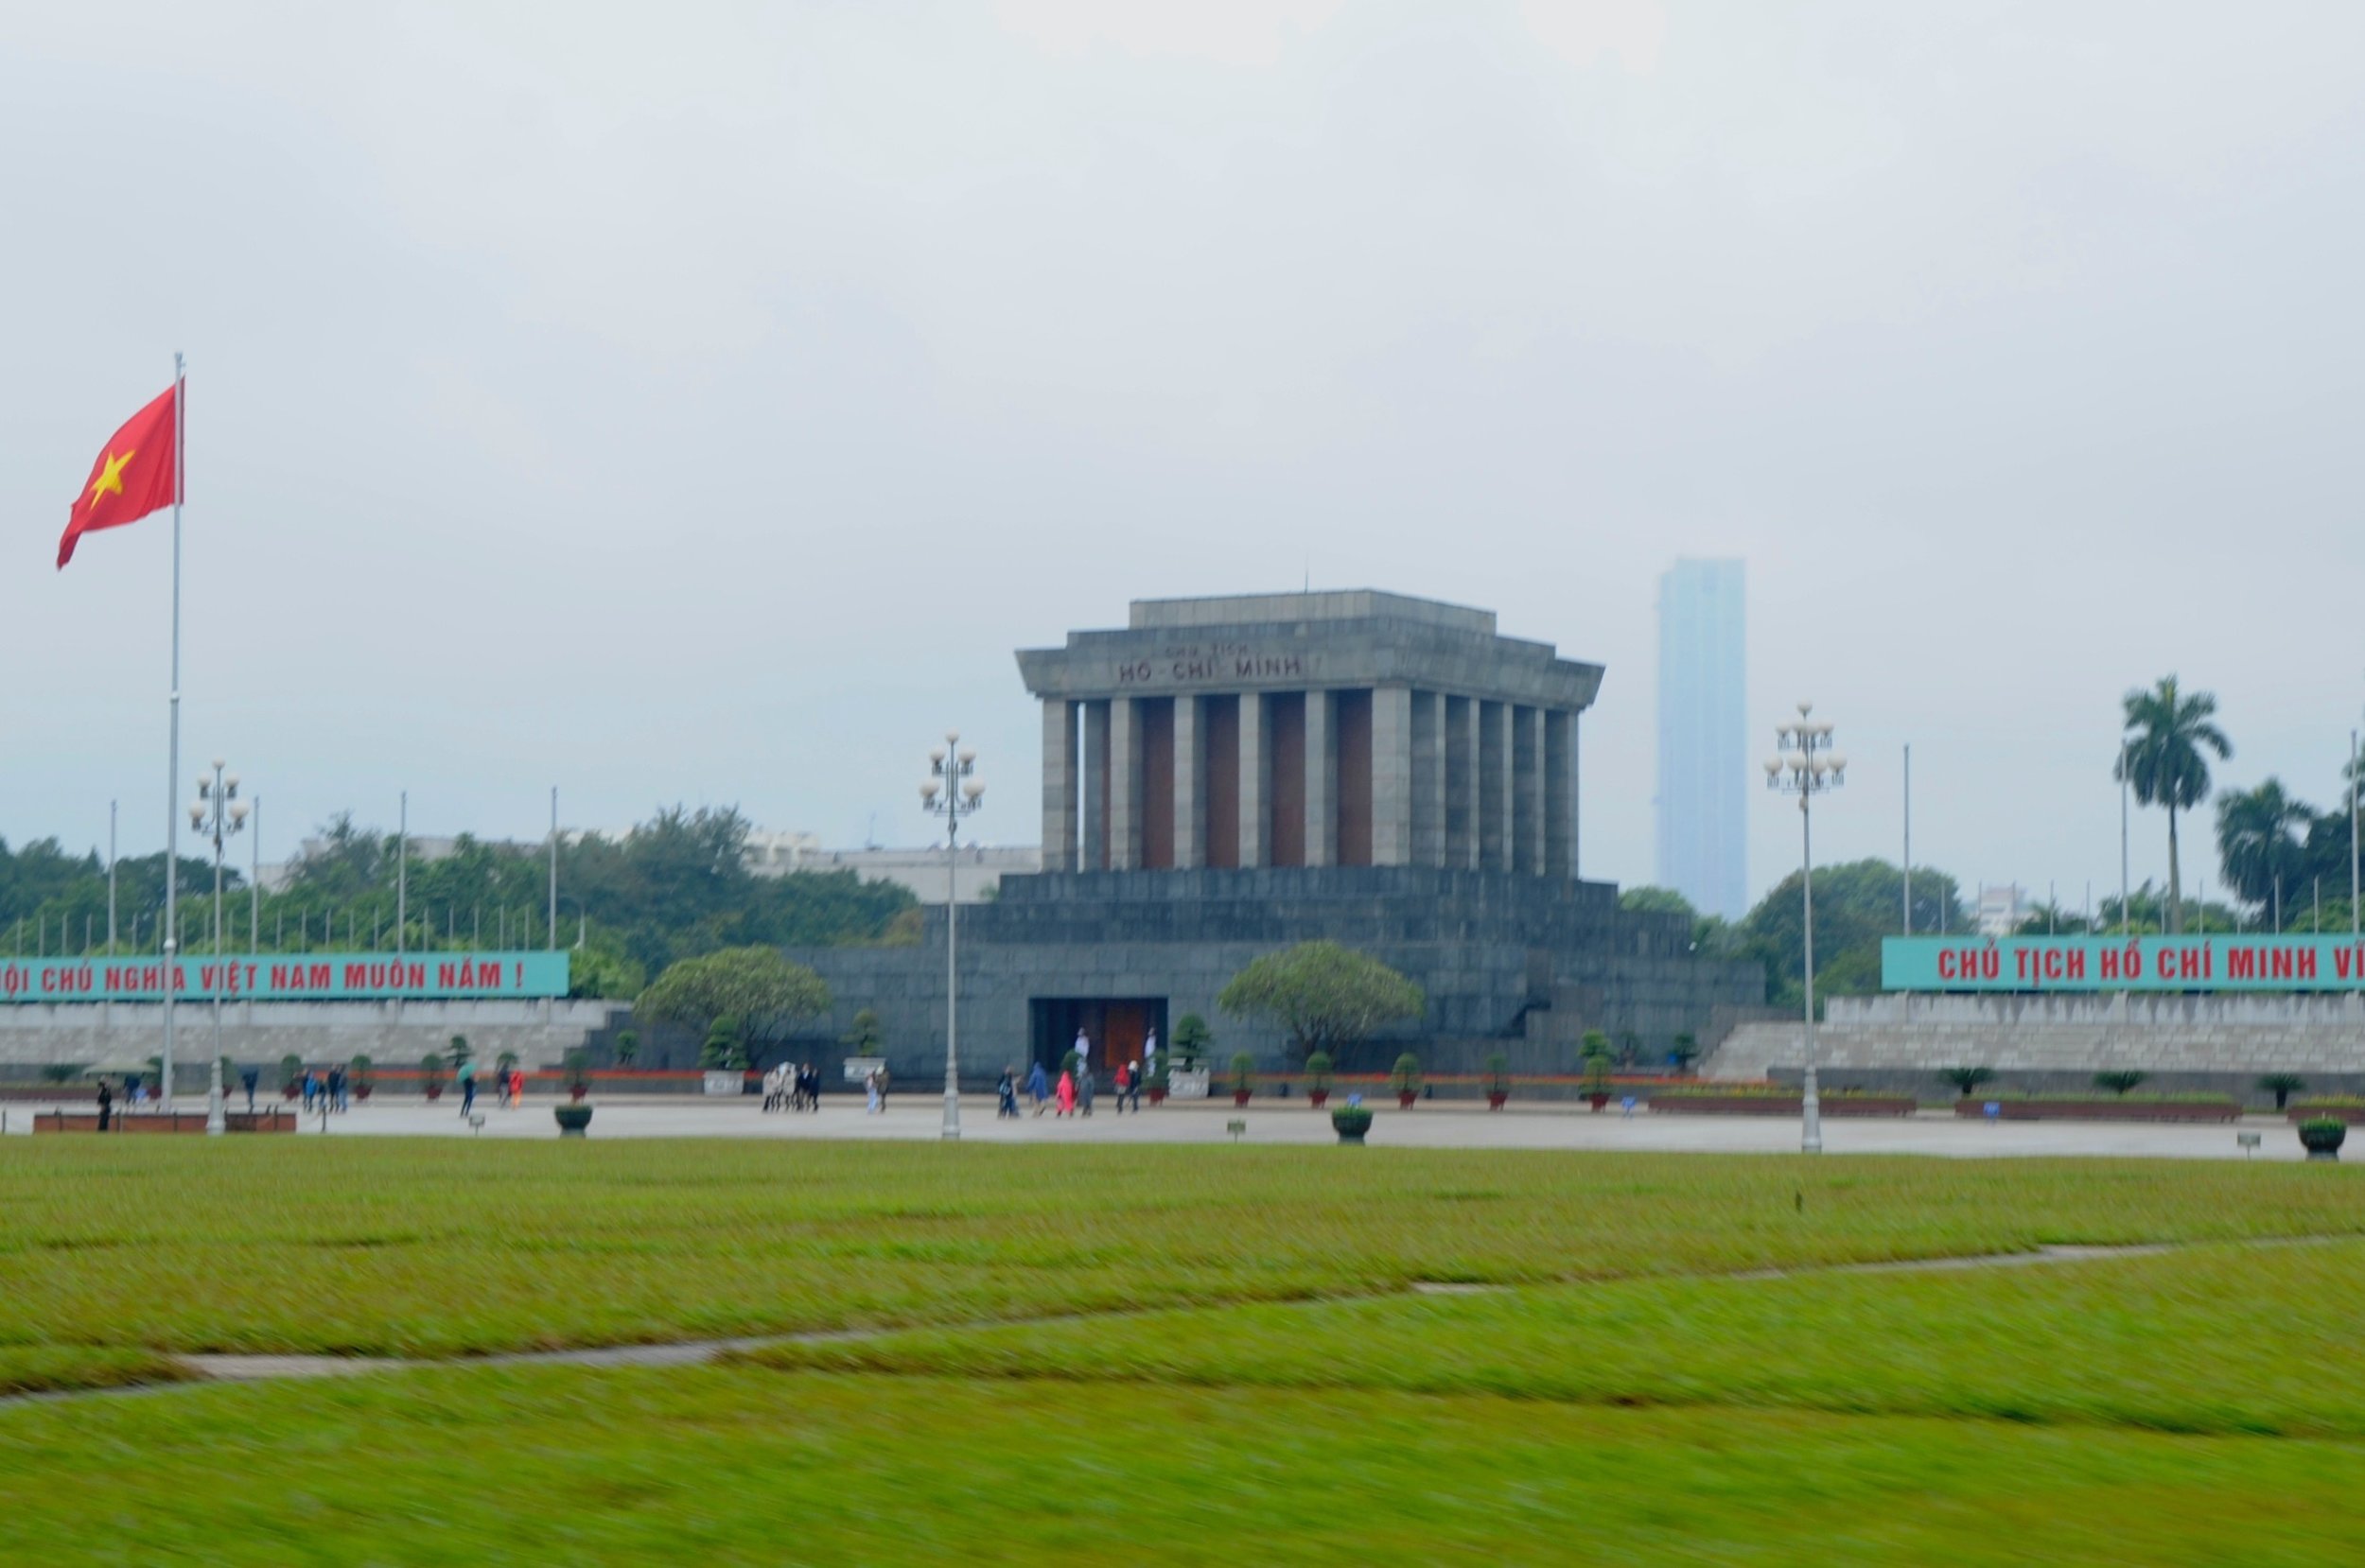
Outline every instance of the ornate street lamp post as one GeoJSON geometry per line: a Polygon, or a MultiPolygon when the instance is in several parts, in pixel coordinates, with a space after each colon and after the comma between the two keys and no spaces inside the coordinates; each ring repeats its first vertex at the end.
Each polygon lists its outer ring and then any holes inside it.
{"type": "Polygon", "coordinates": [[[214,853],[214,905],[213,1046],[209,1074],[206,1130],[209,1137],[226,1132],[225,1092],[221,1071],[221,964],[223,941],[223,906],[224,850],[227,841],[244,828],[249,812],[249,805],[236,800],[239,786],[237,775],[224,773],[225,761],[216,758],[210,775],[200,775],[197,784],[199,801],[188,808],[192,829],[201,841],[210,838],[214,853]]]}
{"type": "Polygon", "coordinates": [[[1778,726],[1778,754],[1763,763],[1769,789],[1797,796],[1802,825],[1803,949],[1805,1057],[1802,1101],[1802,1152],[1822,1152],[1815,1031],[1812,864],[1811,804],[1814,795],[1844,784],[1845,757],[1832,750],[1832,724],[1811,720],[1812,703],[1800,702],[1797,721],[1778,726]]]}
{"type": "Polygon", "coordinates": [[[961,823],[982,808],[983,785],[972,780],[976,752],[959,748],[957,731],[947,731],[944,746],[930,751],[931,777],[920,786],[923,808],[945,820],[947,827],[947,1027],[942,1139],[953,1141],[960,1137],[957,1052],[957,836],[961,823]]]}

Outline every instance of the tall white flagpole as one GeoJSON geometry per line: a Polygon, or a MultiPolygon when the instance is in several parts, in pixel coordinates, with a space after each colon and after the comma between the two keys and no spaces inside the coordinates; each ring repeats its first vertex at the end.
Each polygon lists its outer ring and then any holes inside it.
{"type": "Polygon", "coordinates": [[[173,508],[170,716],[169,725],[164,958],[163,1043],[160,1089],[162,1107],[168,1112],[174,1108],[175,1016],[178,945],[177,906],[177,839],[180,815],[180,768],[182,511],[185,460],[185,378],[184,355],[175,352],[175,464],[173,508]]]}

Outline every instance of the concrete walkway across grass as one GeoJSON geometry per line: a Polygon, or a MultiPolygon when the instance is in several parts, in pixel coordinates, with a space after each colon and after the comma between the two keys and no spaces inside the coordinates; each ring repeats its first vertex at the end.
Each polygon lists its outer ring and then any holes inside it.
{"type": "MultiPolygon", "coordinates": [[[[1826,1119],[1824,1136],[1827,1154],[1917,1154],[1960,1158],[2079,1156],[2296,1160],[2304,1158],[2294,1128],[2283,1119],[2254,1115],[2236,1124],[2017,1122],[1991,1124],[1956,1118],[1950,1110],[1905,1118],[1826,1119]],[[2262,1135],[2254,1156],[2237,1145],[2236,1130],[2262,1135]]],[[[1456,1102],[1425,1102],[1410,1111],[1376,1104],[1369,1143],[1377,1147],[1580,1149],[1673,1152],[1796,1152],[1801,1132],[1796,1119],[1600,1112],[1564,1104],[1516,1106],[1497,1113],[1456,1102]]],[[[870,1117],[851,1096],[812,1113],[763,1113],[756,1100],[618,1099],[596,1101],[590,1138],[744,1138],[930,1141],[940,1135],[942,1098],[915,1092],[895,1095],[886,1113],[870,1117]]],[[[996,1119],[991,1098],[974,1095],[962,1102],[962,1137],[974,1142],[1230,1142],[1229,1124],[1243,1121],[1242,1143],[1323,1144],[1336,1141],[1327,1117],[1301,1100],[1176,1105],[1118,1116],[1104,1098],[1094,1117],[996,1119]]],[[[453,1103],[378,1099],[328,1121],[328,1134],[550,1139],[557,1136],[550,1101],[533,1100],[517,1111],[481,1104],[482,1132],[471,1129],[453,1103]]],[[[300,1123],[305,1135],[317,1135],[322,1123],[316,1116],[300,1123]]]]}

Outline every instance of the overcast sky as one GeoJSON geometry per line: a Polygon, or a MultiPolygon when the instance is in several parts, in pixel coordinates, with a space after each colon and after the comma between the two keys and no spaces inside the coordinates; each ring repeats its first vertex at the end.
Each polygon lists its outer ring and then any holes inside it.
{"type": "MultiPolygon", "coordinates": [[[[1681,553],[1747,558],[1754,748],[1801,695],[1835,723],[1854,778],[1818,817],[1818,857],[1897,852],[1900,745],[1914,742],[1918,856],[1971,880],[2116,885],[2118,696],[2169,671],[2220,696],[2236,784],[2272,774],[2325,803],[2365,696],[2359,620],[2365,9],[2353,4],[1696,5],[1648,0],[546,6],[84,4],[0,12],[0,507],[11,565],[0,570],[0,833],[103,845],[109,798],[123,801],[127,853],[163,840],[168,524],[90,538],[65,573],[51,567],[68,505],[105,437],[190,358],[184,774],[222,754],[263,797],[266,859],[340,807],[390,826],[407,785],[414,831],[538,834],[554,781],[569,824],[621,826],[677,798],[846,842],[918,843],[924,750],[950,724],[976,739],[994,843],[1035,839],[1040,723],[1009,652],[1123,619],[1130,597],[1369,584],[1496,608],[1503,629],[1608,667],[1584,749],[1586,874],[1650,880],[1656,577],[1681,553]]],[[[1795,864],[1796,813],[1752,786],[1752,893],[1795,864]]],[[[2158,820],[2138,821],[2136,877],[2165,866],[2158,820]]]]}

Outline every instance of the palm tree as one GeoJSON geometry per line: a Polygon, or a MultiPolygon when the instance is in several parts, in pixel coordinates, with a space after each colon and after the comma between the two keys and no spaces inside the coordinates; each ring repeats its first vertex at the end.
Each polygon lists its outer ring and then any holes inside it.
{"type": "Polygon", "coordinates": [[[2267,906],[2283,886],[2297,890],[2304,878],[2305,853],[2301,836],[2315,820],[2311,808],[2286,793],[2278,779],[2270,777],[2250,792],[2231,792],[2218,799],[2216,837],[2222,871],[2228,885],[2252,905],[2267,906]]]}
{"type": "Polygon", "coordinates": [[[2205,751],[2215,751],[2220,759],[2230,758],[2234,748],[2213,721],[2216,701],[2209,692],[2182,692],[2174,674],[2162,678],[2153,688],[2129,690],[2124,697],[2125,735],[2113,776],[2129,784],[2139,804],[2164,806],[2168,813],[2169,870],[2169,933],[2181,933],[2183,930],[2177,812],[2195,809],[2209,796],[2211,782],[2205,751]]]}

